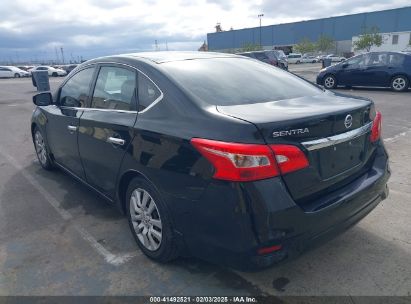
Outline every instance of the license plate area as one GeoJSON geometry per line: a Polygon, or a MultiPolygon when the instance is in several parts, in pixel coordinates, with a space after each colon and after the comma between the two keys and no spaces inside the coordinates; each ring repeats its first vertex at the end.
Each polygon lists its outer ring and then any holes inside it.
{"type": "Polygon", "coordinates": [[[317,155],[319,162],[319,172],[322,179],[325,180],[332,178],[346,171],[354,168],[358,166],[363,162],[365,153],[365,136],[361,136],[351,140],[318,150],[317,155]]]}

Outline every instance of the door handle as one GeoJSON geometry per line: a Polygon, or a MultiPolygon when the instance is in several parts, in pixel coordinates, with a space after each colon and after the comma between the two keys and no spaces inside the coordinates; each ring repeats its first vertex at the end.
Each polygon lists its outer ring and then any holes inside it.
{"type": "Polygon", "coordinates": [[[110,137],[107,140],[107,142],[115,145],[123,145],[125,144],[125,140],[120,138],[110,137]]]}
{"type": "Polygon", "coordinates": [[[77,126],[68,125],[67,128],[71,134],[72,134],[77,131],[77,126]]]}

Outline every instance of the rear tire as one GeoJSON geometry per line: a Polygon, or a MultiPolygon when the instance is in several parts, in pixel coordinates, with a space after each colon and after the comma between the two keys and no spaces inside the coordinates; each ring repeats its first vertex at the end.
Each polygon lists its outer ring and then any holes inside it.
{"type": "Polygon", "coordinates": [[[53,72],[52,75],[54,77],[58,77],[58,74],[55,72],[53,72]]]}
{"type": "Polygon", "coordinates": [[[391,89],[396,92],[402,92],[407,90],[409,86],[409,81],[407,77],[402,75],[398,75],[398,76],[393,77],[391,81],[391,89]]]}
{"type": "Polygon", "coordinates": [[[37,126],[34,130],[33,133],[33,141],[35,148],[36,154],[40,164],[45,170],[51,170],[54,168],[54,164],[48,152],[49,150],[42,133],[37,126]]]}
{"type": "Polygon", "coordinates": [[[327,89],[333,89],[337,87],[337,81],[334,75],[328,74],[330,75],[326,75],[323,80],[323,86],[327,89]]]}
{"type": "Polygon", "coordinates": [[[158,191],[148,182],[144,178],[135,177],[129,184],[126,196],[126,202],[127,216],[130,229],[137,244],[146,256],[155,261],[164,263],[173,260],[179,256],[179,249],[174,234],[170,216],[166,206],[158,191]]]}

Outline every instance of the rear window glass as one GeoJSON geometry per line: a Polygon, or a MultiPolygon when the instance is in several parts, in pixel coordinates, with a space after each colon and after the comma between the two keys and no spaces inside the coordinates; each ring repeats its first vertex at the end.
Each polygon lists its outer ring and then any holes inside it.
{"type": "Polygon", "coordinates": [[[292,74],[264,63],[244,58],[213,58],[215,59],[177,61],[165,63],[162,65],[174,80],[195,97],[203,101],[213,105],[234,105],[259,103],[294,98],[305,96],[313,96],[321,93],[322,90],[292,74]]]}

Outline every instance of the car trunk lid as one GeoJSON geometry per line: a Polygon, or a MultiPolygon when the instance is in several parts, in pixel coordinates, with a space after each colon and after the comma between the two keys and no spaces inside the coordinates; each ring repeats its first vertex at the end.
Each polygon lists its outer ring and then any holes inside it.
{"type": "Polygon", "coordinates": [[[294,199],[302,202],[308,198],[347,180],[365,168],[372,153],[373,149],[369,142],[369,135],[372,123],[370,116],[373,106],[371,100],[352,98],[331,93],[325,93],[312,97],[304,97],[270,102],[229,106],[216,106],[220,113],[248,121],[257,126],[267,144],[291,144],[299,146],[307,156],[310,164],[307,168],[287,174],[283,176],[285,183],[294,199]]]}

